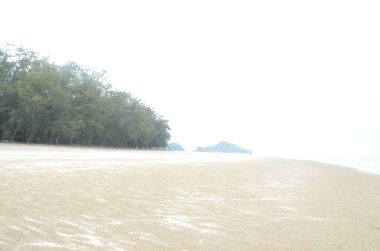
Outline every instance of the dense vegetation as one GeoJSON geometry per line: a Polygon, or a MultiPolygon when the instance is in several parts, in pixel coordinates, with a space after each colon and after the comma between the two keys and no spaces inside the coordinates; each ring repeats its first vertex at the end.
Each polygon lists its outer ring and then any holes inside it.
{"type": "Polygon", "coordinates": [[[159,116],[149,107],[126,92],[113,90],[110,84],[105,84],[105,73],[86,69],[75,63],[70,63],[60,66],[53,63],[47,58],[41,58],[35,52],[21,48],[15,49],[8,46],[0,49],[0,140],[54,144],[73,144],[137,148],[166,147],[170,137],[168,121],[159,116]]]}

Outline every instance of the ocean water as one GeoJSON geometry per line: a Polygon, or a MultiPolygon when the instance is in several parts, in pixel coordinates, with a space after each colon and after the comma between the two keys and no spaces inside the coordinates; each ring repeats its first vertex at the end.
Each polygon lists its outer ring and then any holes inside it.
{"type": "Polygon", "coordinates": [[[368,157],[346,156],[307,156],[301,155],[303,156],[294,155],[296,156],[278,156],[276,157],[283,158],[295,159],[304,160],[317,161],[323,163],[336,165],[355,169],[359,171],[365,172],[373,174],[380,175],[380,157],[368,157]]]}
{"type": "Polygon", "coordinates": [[[74,168],[79,169],[95,168],[103,166],[122,166],[127,167],[150,166],[174,164],[182,164],[200,165],[212,162],[228,162],[250,160],[256,157],[250,154],[236,154],[214,153],[180,152],[131,150],[123,149],[74,147],[38,145],[10,144],[0,144],[0,167],[23,169],[25,168],[30,169],[56,168],[61,170],[74,168]],[[92,165],[87,164],[91,161],[92,165]]]}
{"type": "Polygon", "coordinates": [[[10,144],[0,144],[0,159],[4,166],[12,166],[12,168],[21,168],[25,167],[30,168],[30,161],[40,160],[39,167],[52,167],[56,166],[62,168],[86,168],[86,162],[88,159],[98,161],[99,165],[117,163],[128,163],[135,166],[143,166],[188,163],[195,165],[200,165],[211,162],[220,162],[241,161],[265,158],[282,158],[308,160],[354,168],[360,171],[380,175],[380,158],[372,157],[337,156],[333,157],[319,156],[267,156],[252,154],[205,153],[189,152],[153,151],[142,151],[101,148],[67,147],[36,145],[10,144]],[[18,160],[24,160],[19,163],[18,160]]]}
{"type": "Polygon", "coordinates": [[[344,166],[354,168],[360,171],[362,171],[378,175],[380,175],[380,158],[368,157],[353,157],[347,156],[349,157],[329,157],[321,158],[319,159],[323,162],[344,166]]]}

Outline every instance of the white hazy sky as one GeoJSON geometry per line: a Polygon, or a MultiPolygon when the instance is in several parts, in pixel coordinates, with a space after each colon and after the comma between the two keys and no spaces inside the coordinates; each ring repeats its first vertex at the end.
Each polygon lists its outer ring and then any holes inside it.
{"type": "Polygon", "coordinates": [[[88,67],[107,70],[110,81],[115,88],[131,92],[169,120],[172,131],[172,140],[191,150],[198,145],[210,145],[222,140],[230,141],[261,154],[284,156],[317,155],[380,156],[380,2],[363,0],[275,1],[211,1],[205,0],[179,1],[130,1],[100,0],[84,1],[76,0],[54,1],[2,0],[1,4],[0,27],[0,42],[6,42],[38,51],[60,64],[71,60],[88,67]]]}

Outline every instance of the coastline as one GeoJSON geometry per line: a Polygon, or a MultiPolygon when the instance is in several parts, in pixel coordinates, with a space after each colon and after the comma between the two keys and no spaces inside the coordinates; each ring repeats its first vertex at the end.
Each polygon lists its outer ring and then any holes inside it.
{"type": "Polygon", "coordinates": [[[110,147],[94,146],[72,145],[28,144],[24,143],[0,142],[0,160],[6,159],[8,155],[14,155],[10,158],[19,158],[29,157],[30,152],[33,152],[36,156],[40,155],[40,151],[43,151],[46,158],[46,154],[52,153],[54,158],[58,157],[56,153],[59,152],[66,153],[67,157],[78,155],[84,155],[84,159],[92,157],[101,157],[105,159],[112,159],[112,154],[108,157],[106,153],[117,153],[119,159],[124,154],[125,160],[136,159],[145,160],[143,159],[158,160],[151,157],[155,156],[163,155],[162,160],[168,160],[167,164],[171,164],[170,156],[178,159],[174,163],[209,163],[216,163],[230,161],[260,160],[265,159],[290,160],[315,162],[320,164],[347,168],[352,169],[356,171],[374,175],[380,175],[380,159],[369,158],[323,157],[271,157],[266,155],[258,156],[254,154],[217,153],[180,151],[174,151],[158,149],[144,149],[124,148],[110,147]],[[27,156],[21,155],[24,151],[28,152],[27,156]],[[153,155],[142,155],[145,153],[150,153],[153,155]],[[10,151],[14,148],[15,152],[10,151]],[[90,156],[92,152],[94,156],[90,156]]]}
{"type": "Polygon", "coordinates": [[[377,250],[380,245],[380,177],[341,166],[324,164],[313,161],[271,159],[188,162],[165,161],[171,154],[135,152],[111,150],[107,156],[100,154],[98,150],[69,152],[49,147],[50,153],[37,155],[26,146],[23,153],[4,156],[5,151],[0,151],[0,168],[2,172],[0,179],[0,250],[82,249],[101,250],[177,250],[181,249],[196,250],[377,250]],[[145,157],[152,158],[146,162],[145,157]]]}

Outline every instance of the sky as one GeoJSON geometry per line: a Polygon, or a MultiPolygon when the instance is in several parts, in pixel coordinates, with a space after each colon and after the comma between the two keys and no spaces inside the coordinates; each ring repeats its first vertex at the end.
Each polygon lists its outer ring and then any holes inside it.
{"type": "Polygon", "coordinates": [[[59,64],[72,61],[93,69],[105,69],[108,73],[108,80],[117,89],[130,92],[170,121],[172,140],[191,150],[198,146],[214,145],[222,139],[250,149],[256,154],[276,156],[346,155],[360,157],[380,157],[380,3],[376,1],[360,0],[280,1],[275,0],[259,1],[211,1],[207,0],[179,1],[155,1],[77,0],[53,1],[1,0],[0,43],[9,43],[37,51],[43,56],[50,56],[51,60],[59,64]]]}

